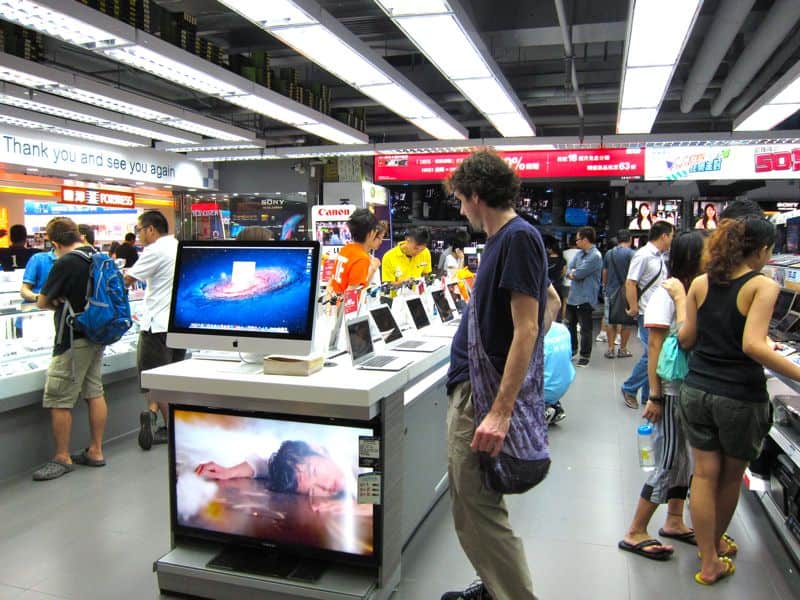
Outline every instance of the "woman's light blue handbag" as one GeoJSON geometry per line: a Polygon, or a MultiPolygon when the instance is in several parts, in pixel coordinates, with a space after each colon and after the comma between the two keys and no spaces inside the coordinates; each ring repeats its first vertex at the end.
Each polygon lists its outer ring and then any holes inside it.
{"type": "Polygon", "coordinates": [[[688,372],[688,358],[687,354],[680,346],[676,335],[672,332],[665,340],[662,346],[659,356],[657,366],[657,374],[661,379],[669,381],[676,381],[685,379],[688,372]]]}

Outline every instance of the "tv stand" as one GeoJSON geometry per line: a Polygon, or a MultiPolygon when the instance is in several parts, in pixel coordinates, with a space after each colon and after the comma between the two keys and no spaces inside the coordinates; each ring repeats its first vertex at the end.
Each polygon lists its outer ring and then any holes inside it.
{"type": "Polygon", "coordinates": [[[237,546],[227,546],[207,564],[208,568],[229,572],[309,582],[316,582],[323,575],[327,563],[297,557],[274,549],[256,549],[237,546]]]}

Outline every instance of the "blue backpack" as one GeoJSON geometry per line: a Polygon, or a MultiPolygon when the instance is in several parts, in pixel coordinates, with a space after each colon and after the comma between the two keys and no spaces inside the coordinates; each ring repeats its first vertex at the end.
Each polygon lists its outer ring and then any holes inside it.
{"type": "Polygon", "coordinates": [[[83,311],[76,313],[68,302],[62,315],[62,323],[59,329],[59,340],[60,340],[65,322],[70,328],[70,336],[76,330],[83,334],[90,342],[102,345],[114,344],[131,328],[132,322],[127,290],[122,273],[113,259],[106,254],[98,252],[89,254],[81,250],[74,250],[73,253],[90,263],[90,275],[87,287],[86,304],[83,311]]]}

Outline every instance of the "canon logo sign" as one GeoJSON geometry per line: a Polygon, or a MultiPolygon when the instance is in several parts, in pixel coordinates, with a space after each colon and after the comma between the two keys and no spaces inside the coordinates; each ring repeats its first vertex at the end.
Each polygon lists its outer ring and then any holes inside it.
{"type": "Polygon", "coordinates": [[[323,207],[318,209],[318,213],[319,217],[349,217],[352,212],[350,208],[339,207],[331,208],[323,207]]]}

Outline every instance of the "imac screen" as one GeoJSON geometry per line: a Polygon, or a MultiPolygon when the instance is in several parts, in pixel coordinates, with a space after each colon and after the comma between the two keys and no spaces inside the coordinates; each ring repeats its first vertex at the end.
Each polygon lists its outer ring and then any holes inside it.
{"type": "Polygon", "coordinates": [[[182,242],[178,254],[171,317],[170,332],[277,337],[291,339],[311,339],[317,274],[318,246],[313,242],[225,242],[214,244],[206,242],[182,242]]]}
{"type": "Polygon", "coordinates": [[[171,475],[173,523],[178,527],[177,533],[207,537],[288,547],[300,553],[338,553],[367,562],[377,557],[373,504],[358,504],[357,481],[359,474],[373,472],[359,466],[359,436],[373,437],[376,431],[371,424],[340,424],[336,422],[310,422],[272,415],[173,405],[171,409],[171,475]]]}

